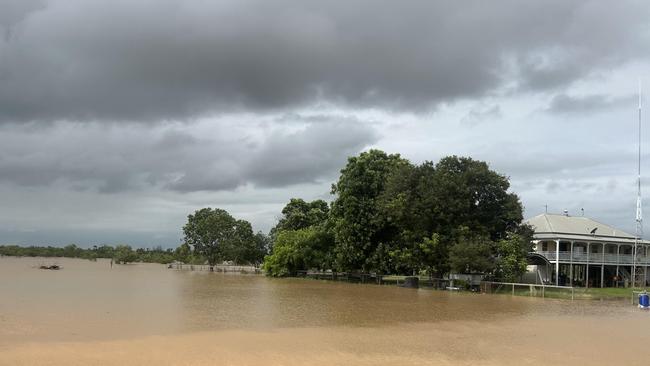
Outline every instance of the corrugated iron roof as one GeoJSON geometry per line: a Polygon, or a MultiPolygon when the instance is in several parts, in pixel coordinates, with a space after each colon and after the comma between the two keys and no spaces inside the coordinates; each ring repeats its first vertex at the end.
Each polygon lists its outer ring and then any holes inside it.
{"type": "Polygon", "coordinates": [[[535,229],[535,236],[542,238],[559,237],[570,239],[603,240],[603,241],[612,240],[616,241],[617,239],[624,242],[634,241],[635,236],[624,231],[586,217],[578,217],[556,214],[541,214],[524,221],[535,229]]]}

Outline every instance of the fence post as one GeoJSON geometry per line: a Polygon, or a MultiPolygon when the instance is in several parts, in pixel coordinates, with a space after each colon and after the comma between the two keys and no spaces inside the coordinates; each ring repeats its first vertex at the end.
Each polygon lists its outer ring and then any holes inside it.
{"type": "Polygon", "coordinates": [[[515,286],[513,282],[512,287],[512,294],[514,297],[515,291],[515,286]]]}

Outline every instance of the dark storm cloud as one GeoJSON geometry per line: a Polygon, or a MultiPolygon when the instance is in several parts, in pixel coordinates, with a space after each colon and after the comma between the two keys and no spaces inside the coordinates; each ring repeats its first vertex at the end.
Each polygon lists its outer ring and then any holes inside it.
{"type": "Polygon", "coordinates": [[[334,123],[316,124],[298,133],[275,136],[257,152],[257,158],[248,166],[247,173],[257,183],[264,186],[278,187],[285,186],[294,182],[313,182],[318,178],[330,177],[344,166],[348,156],[356,155],[362,148],[377,141],[378,135],[366,126],[350,120],[345,120],[334,123]]]}
{"type": "Polygon", "coordinates": [[[246,184],[262,187],[274,187],[313,182],[323,178],[332,179],[347,157],[356,153],[379,138],[371,126],[358,121],[333,119],[328,123],[304,124],[296,131],[274,130],[257,137],[249,137],[245,131],[232,131],[226,126],[207,126],[208,133],[190,132],[198,126],[177,125],[153,127],[129,124],[104,126],[97,124],[82,124],[60,123],[39,129],[37,135],[28,127],[9,125],[0,129],[0,180],[25,187],[61,185],[78,190],[95,190],[105,193],[144,189],[152,186],[180,192],[230,190],[246,184]]]}
{"type": "MultiPolygon", "coordinates": [[[[519,90],[546,90],[567,85],[576,79],[617,65],[646,52],[648,8],[642,1],[609,2],[595,1],[549,1],[525,2],[506,0],[496,2],[418,1],[405,2],[365,0],[348,2],[304,1],[199,1],[145,0],[139,1],[51,0],[41,9],[6,14],[2,23],[21,30],[0,45],[0,121],[53,120],[129,120],[133,121],[184,120],[232,109],[261,110],[284,109],[324,100],[342,106],[416,110],[459,98],[482,96],[514,81],[519,90]]],[[[8,13],[10,3],[0,2],[0,15],[8,13]]]]}

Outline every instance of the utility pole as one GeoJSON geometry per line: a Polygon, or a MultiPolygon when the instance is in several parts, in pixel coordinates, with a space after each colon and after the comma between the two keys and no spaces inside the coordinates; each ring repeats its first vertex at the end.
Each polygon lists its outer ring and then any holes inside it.
{"type": "Polygon", "coordinates": [[[641,83],[639,79],[638,118],[638,138],[637,181],[637,191],[636,214],[636,228],[633,258],[632,283],[633,288],[636,286],[638,274],[637,273],[637,254],[639,241],[643,234],[642,208],[641,185],[641,113],[642,109],[641,98],[641,83]]]}

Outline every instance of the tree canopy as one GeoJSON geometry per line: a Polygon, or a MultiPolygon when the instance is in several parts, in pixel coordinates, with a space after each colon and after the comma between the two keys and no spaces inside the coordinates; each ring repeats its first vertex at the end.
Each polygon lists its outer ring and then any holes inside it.
{"type": "Polygon", "coordinates": [[[184,237],[184,242],[207,261],[211,267],[223,261],[233,261],[237,263],[259,263],[265,254],[264,243],[260,242],[261,239],[253,234],[252,227],[248,221],[235,219],[225,210],[217,208],[213,209],[208,207],[196,211],[188,216],[187,224],[183,227],[184,237]]]}
{"type": "Polygon", "coordinates": [[[384,189],[388,177],[402,167],[408,165],[408,161],[395,154],[389,155],[379,149],[361,153],[359,156],[349,158],[346,166],[342,169],[339,179],[332,187],[331,193],[337,196],[332,205],[331,216],[335,238],[335,255],[337,267],[341,269],[359,269],[363,271],[377,270],[381,266],[382,258],[385,253],[381,244],[387,243],[393,234],[393,228],[379,209],[378,200],[384,189]]]}
{"type": "Polygon", "coordinates": [[[449,272],[481,272],[506,278],[520,275],[525,268],[525,255],[529,250],[530,234],[521,230],[522,207],[518,197],[509,191],[508,178],[490,169],[487,163],[464,157],[451,156],[443,158],[437,163],[427,161],[417,166],[396,154],[388,154],[379,150],[371,150],[349,158],[331,192],[335,197],[328,212],[326,203],[320,200],[310,203],[294,198],[282,209],[283,216],[272,231],[272,238],[279,239],[282,232],[293,232],[272,243],[283,245],[266,259],[274,266],[274,273],[289,273],[298,268],[329,268],[334,270],[408,274],[425,272],[433,276],[441,276],[449,272]],[[321,232],[331,239],[329,255],[322,255],[329,263],[314,264],[312,259],[296,260],[302,253],[308,253],[303,247],[307,242],[299,240],[296,232],[307,228],[321,232]],[[284,259],[290,246],[293,262],[274,257],[275,253],[283,253],[284,259]],[[291,267],[282,272],[276,269],[283,264],[291,267]]]}
{"type": "Polygon", "coordinates": [[[264,269],[270,276],[283,276],[294,275],[301,270],[316,269],[321,270],[331,268],[331,248],[332,238],[324,231],[312,226],[312,227],[295,230],[285,230],[278,233],[273,249],[273,253],[265,258],[264,269]]]}
{"type": "Polygon", "coordinates": [[[327,202],[319,199],[311,202],[307,202],[299,198],[292,198],[282,210],[282,217],[278,222],[278,223],[272,230],[272,232],[287,230],[298,230],[322,223],[328,218],[329,208],[327,202]]]}

